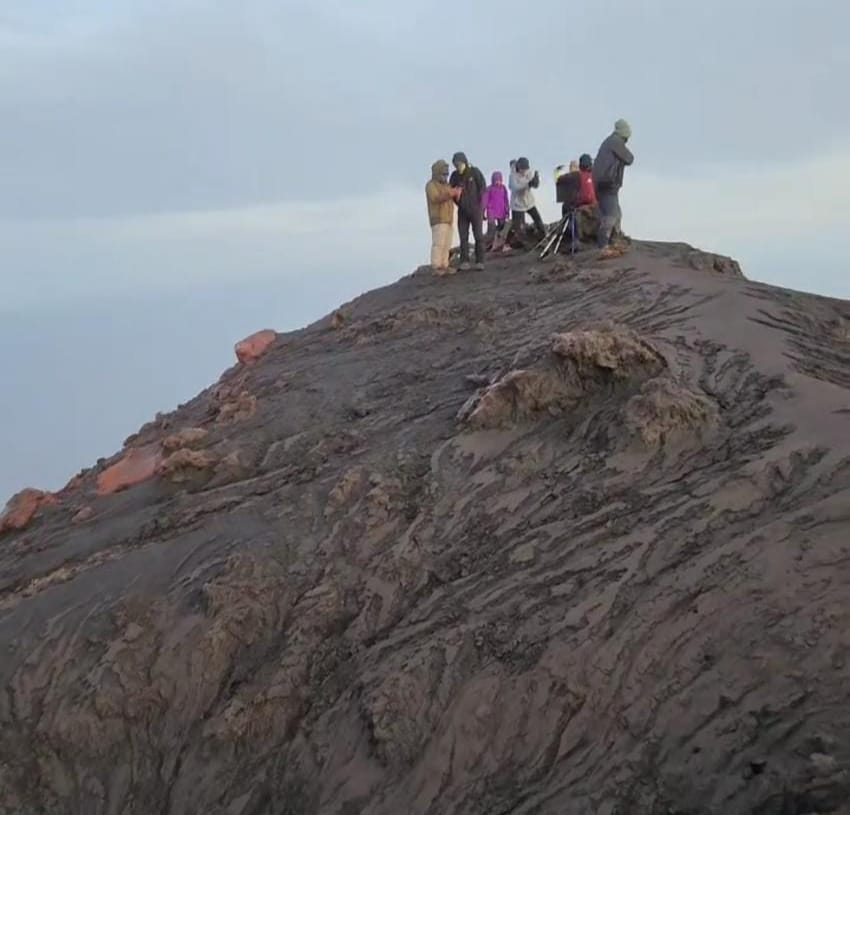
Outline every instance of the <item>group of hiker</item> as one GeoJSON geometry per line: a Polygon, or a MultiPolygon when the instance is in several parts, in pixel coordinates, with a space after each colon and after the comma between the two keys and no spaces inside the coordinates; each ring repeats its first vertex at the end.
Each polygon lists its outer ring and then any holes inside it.
{"type": "MultiPolygon", "coordinates": [[[[507,187],[500,171],[493,172],[488,186],[481,171],[470,163],[465,153],[457,151],[452,158],[453,171],[445,160],[438,160],[432,166],[431,178],[426,185],[426,197],[432,234],[431,267],[436,275],[452,274],[457,270],[449,264],[456,211],[459,242],[459,268],[483,270],[486,253],[506,253],[512,251],[512,245],[526,245],[526,215],[531,221],[530,231],[536,242],[546,238],[547,230],[536,203],[535,193],[540,187],[540,174],[532,169],[526,156],[511,160],[507,187]],[[474,241],[475,261],[470,263],[470,230],[474,241]]],[[[594,241],[603,252],[611,252],[611,246],[623,240],[619,199],[625,168],[633,163],[634,156],[626,145],[632,133],[628,121],[621,119],[615,123],[613,132],[602,142],[595,160],[588,153],[555,171],[556,197],[562,208],[562,218],[575,222],[572,230],[577,241],[594,241]]]]}

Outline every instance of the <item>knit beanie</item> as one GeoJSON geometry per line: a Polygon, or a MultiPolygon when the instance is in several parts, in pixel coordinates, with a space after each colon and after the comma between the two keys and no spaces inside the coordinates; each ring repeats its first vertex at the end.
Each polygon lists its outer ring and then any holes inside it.
{"type": "Polygon", "coordinates": [[[616,121],[614,127],[614,132],[619,136],[625,140],[628,140],[631,136],[631,128],[629,124],[626,120],[621,118],[616,121]]]}

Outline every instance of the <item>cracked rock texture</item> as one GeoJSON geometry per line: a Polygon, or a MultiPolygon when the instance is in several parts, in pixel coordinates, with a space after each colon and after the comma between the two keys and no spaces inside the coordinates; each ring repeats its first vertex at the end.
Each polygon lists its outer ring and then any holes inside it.
{"type": "Polygon", "coordinates": [[[732,261],[681,245],[637,244],[621,259],[504,259],[479,272],[438,280],[420,273],[358,298],[304,330],[284,335],[262,330],[239,346],[239,363],[194,400],[144,426],[119,453],[80,473],[57,495],[28,491],[11,503],[0,529],[0,809],[9,812],[519,812],[850,812],[850,304],[750,283],[732,261]]]}

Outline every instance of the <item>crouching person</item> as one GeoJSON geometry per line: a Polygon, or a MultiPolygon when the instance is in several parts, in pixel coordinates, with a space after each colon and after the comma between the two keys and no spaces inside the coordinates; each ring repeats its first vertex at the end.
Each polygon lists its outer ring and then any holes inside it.
{"type": "Polygon", "coordinates": [[[593,161],[589,154],[583,154],[578,161],[571,161],[568,173],[563,166],[556,168],[556,198],[562,207],[562,219],[569,219],[570,232],[574,234],[575,241],[571,243],[571,250],[576,251],[582,241],[596,242],[598,232],[598,214],[596,196],[592,176],[593,161]]]}

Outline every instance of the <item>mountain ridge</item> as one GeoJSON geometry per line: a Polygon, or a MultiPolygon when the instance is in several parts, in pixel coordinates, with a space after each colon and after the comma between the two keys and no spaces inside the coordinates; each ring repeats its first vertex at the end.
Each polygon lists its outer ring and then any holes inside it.
{"type": "Polygon", "coordinates": [[[601,262],[591,253],[541,263],[527,256],[495,261],[484,271],[438,280],[421,271],[350,301],[302,331],[255,336],[217,383],[128,438],[123,450],[41,499],[0,536],[0,804],[5,811],[130,812],[826,812],[848,808],[847,663],[850,599],[850,435],[850,303],[747,282],[735,261],[681,244],[637,243],[624,258],[601,262]]]}

